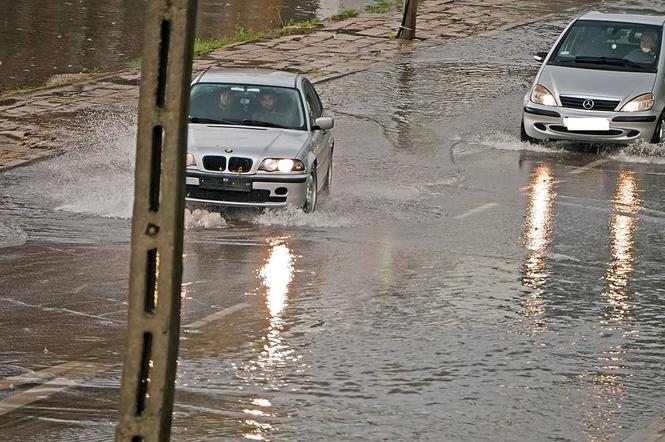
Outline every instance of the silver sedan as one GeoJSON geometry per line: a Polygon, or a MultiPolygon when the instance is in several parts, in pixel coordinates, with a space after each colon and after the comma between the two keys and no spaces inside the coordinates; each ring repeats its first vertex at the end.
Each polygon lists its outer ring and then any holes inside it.
{"type": "Polygon", "coordinates": [[[294,206],[310,212],[316,209],[319,194],[331,192],[334,140],[332,132],[335,120],[327,116],[319,96],[310,81],[301,74],[280,71],[253,69],[211,69],[201,73],[193,80],[190,95],[190,110],[186,167],[186,200],[189,205],[203,204],[217,206],[254,207],[275,207],[294,206]]]}
{"type": "Polygon", "coordinates": [[[521,137],[523,141],[554,139],[609,143],[629,143],[639,139],[659,143],[665,140],[664,110],[665,106],[665,68],[662,53],[663,26],[665,22],[664,16],[616,15],[591,12],[573,21],[561,35],[549,53],[538,53],[534,58],[543,63],[532,88],[524,99],[521,137]]]}

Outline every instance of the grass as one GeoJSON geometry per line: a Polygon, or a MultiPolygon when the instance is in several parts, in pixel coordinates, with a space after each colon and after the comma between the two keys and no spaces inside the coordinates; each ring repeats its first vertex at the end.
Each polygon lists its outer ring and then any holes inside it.
{"type": "Polygon", "coordinates": [[[18,88],[10,89],[0,92],[0,97],[6,97],[14,95],[22,94],[27,93],[40,88],[41,87],[20,87],[22,88],[18,88]]]}
{"type": "Polygon", "coordinates": [[[57,88],[69,85],[103,72],[98,68],[96,67],[85,72],[55,75],[43,83],[39,85],[16,88],[3,91],[0,91],[0,97],[4,97],[23,94],[33,92],[39,90],[45,90],[57,88]]]}
{"type": "MultiPolygon", "coordinates": [[[[266,34],[261,32],[255,32],[247,29],[237,20],[234,32],[231,36],[224,36],[214,39],[206,39],[196,38],[194,42],[194,46],[193,50],[195,55],[207,52],[233,44],[260,39],[266,36],[266,34]]],[[[139,57],[134,59],[127,64],[128,67],[133,68],[140,68],[142,65],[142,58],[139,57]]]]}
{"type": "Polygon", "coordinates": [[[403,4],[402,0],[375,0],[373,4],[366,7],[365,10],[372,13],[388,13],[386,12],[401,10],[403,4]]]}
{"type": "Polygon", "coordinates": [[[289,20],[283,28],[298,29],[312,29],[316,27],[321,24],[321,20],[318,18],[314,18],[312,19],[303,21],[299,21],[289,20]]]}
{"type": "Polygon", "coordinates": [[[337,14],[332,17],[332,20],[337,21],[342,21],[347,19],[350,18],[358,16],[359,12],[357,9],[349,8],[345,8],[340,10],[337,14]]]}
{"type": "Polygon", "coordinates": [[[196,37],[194,44],[194,53],[199,54],[223,47],[227,46],[232,44],[261,39],[265,36],[265,33],[248,30],[243,27],[240,23],[236,23],[235,30],[231,36],[225,36],[215,39],[204,40],[196,37]]]}
{"type": "Polygon", "coordinates": [[[128,67],[133,68],[140,68],[142,65],[142,58],[140,57],[134,59],[127,64],[128,67]]]}

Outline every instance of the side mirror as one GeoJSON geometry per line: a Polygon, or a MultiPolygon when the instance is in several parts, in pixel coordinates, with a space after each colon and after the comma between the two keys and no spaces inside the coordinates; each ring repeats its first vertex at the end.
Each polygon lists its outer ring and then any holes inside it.
{"type": "Polygon", "coordinates": [[[312,125],[312,130],[328,130],[333,128],[334,126],[334,119],[331,117],[320,117],[315,120],[313,127],[312,125]]]}
{"type": "Polygon", "coordinates": [[[538,52],[533,56],[534,60],[535,60],[541,63],[547,58],[548,52],[538,52]]]}

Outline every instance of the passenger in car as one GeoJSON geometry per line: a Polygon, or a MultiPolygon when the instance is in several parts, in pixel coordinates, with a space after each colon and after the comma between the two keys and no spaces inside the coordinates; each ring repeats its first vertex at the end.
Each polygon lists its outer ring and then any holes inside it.
{"type": "Polygon", "coordinates": [[[656,57],[656,38],[654,33],[646,32],[642,34],[640,41],[640,48],[637,48],[627,54],[625,58],[628,60],[638,63],[647,63],[649,64],[654,62],[656,57]]]}

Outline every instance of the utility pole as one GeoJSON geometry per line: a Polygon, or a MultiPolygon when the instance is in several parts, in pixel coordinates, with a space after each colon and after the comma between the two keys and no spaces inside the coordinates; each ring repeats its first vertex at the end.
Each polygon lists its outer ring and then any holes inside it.
{"type": "Polygon", "coordinates": [[[397,36],[399,39],[410,40],[414,40],[416,33],[416,26],[417,4],[417,0],[404,0],[403,17],[397,36]]]}
{"type": "Polygon", "coordinates": [[[184,164],[187,140],[187,125],[196,7],[196,0],[148,0],[146,6],[146,24],[139,105],[135,182],[129,288],[128,335],[122,379],[116,442],[168,441],[170,437],[180,325],[184,206],[184,164]]]}

